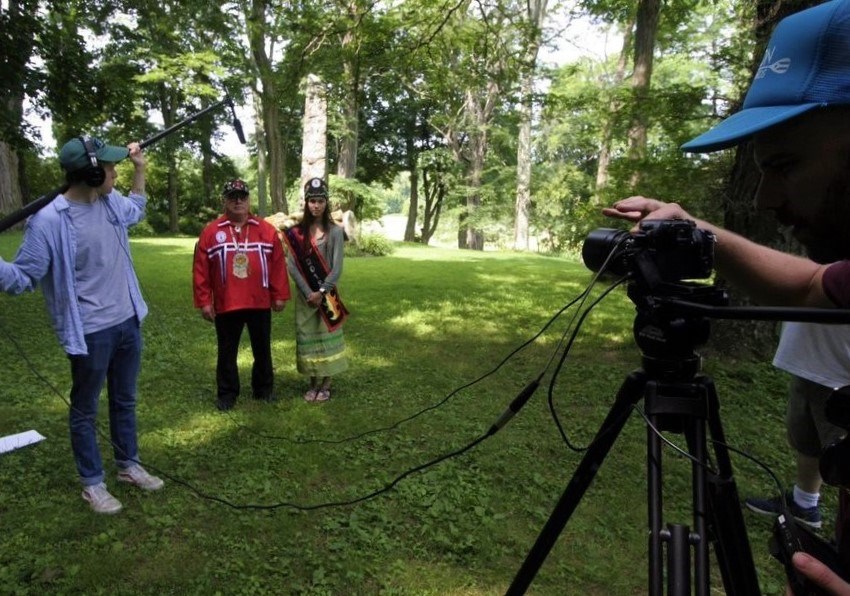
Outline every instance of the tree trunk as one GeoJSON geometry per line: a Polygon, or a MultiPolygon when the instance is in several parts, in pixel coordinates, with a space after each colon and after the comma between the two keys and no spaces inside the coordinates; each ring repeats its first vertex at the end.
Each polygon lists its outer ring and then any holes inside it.
{"type": "MultiPolygon", "coordinates": [[[[520,107],[520,117],[517,153],[517,181],[515,205],[514,240],[514,250],[526,251],[529,249],[529,214],[531,171],[531,131],[533,111],[533,92],[534,70],[530,69],[524,76],[522,84],[522,101],[520,107]]],[[[536,50],[534,59],[536,61],[536,50]]]]}
{"type": "Polygon", "coordinates": [[[262,124],[262,118],[257,116],[262,115],[262,103],[256,87],[252,91],[252,96],[254,107],[255,119],[255,129],[254,133],[257,151],[257,188],[258,210],[261,216],[267,213],[268,209],[268,189],[267,185],[268,177],[267,159],[268,155],[265,135],[265,131],[262,124]]]}
{"type": "MultiPolygon", "coordinates": [[[[166,194],[169,211],[169,232],[174,233],[179,232],[179,208],[177,194],[176,181],[175,138],[164,138],[164,150],[166,166],[166,194]]],[[[160,109],[162,115],[164,128],[168,129],[176,123],[177,98],[174,92],[165,84],[161,84],[158,89],[160,109]]]]}
{"type": "MultiPolygon", "coordinates": [[[[471,141],[472,149],[472,161],[469,174],[470,190],[466,200],[467,212],[471,215],[475,214],[479,208],[481,202],[480,189],[486,153],[486,133],[478,132],[471,141]]],[[[473,250],[484,250],[484,240],[483,233],[474,226],[468,225],[466,229],[465,248],[473,250]]]]}
{"type": "Polygon", "coordinates": [[[423,221],[420,238],[420,242],[425,245],[429,244],[431,238],[436,230],[440,217],[442,205],[447,192],[446,184],[443,178],[443,174],[440,168],[436,168],[431,170],[427,169],[422,171],[423,191],[425,198],[423,221]]]}
{"type": "MultiPolygon", "coordinates": [[[[361,81],[359,45],[359,29],[362,19],[362,10],[358,5],[358,0],[350,0],[344,3],[348,25],[340,40],[342,58],[343,72],[342,86],[344,90],[341,108],[342,112],[343,128],[339,137],[339,150],[337,168],[337,175],[344,179],[354,179],[357,175],[357,155],[359,144],[359,116],[361,81]]],[[[356,198],[352,193],[339,193],[339,208],[344,211],[348,210],[357,211],[356,198]]]]}
{"type": "Polygon", "coordinates": [[[327,103],[325,88],[320,78],[311,74],[306,77],[305,104],[303,123],[302,156],[301,171],[301,186],[303,194],[303,187],[307,180],[314,177],[325,178],[327,171],[327,103]]]}
{"type": "Polygon", "coordinates": [[[202,129],[204,132],[201,136],[200,140],[202,160],[202,181],[204,197],[204,205],[211,206],[218,206],[217,193],[214,187],[213,174],[213,153],[212,149],[213,119],[206,119],[203,124],[202,129]]]}
{"type": "Polygon", "coordinates": [[[167,157],[167,192],[169,208],[169,231],[172,233],[179,233],[179,205],[177,189],[177,176],[175,158],[171,151],[167,157]]]}
{"type": "MultiPolygon", "coordinates": [[[[337,174],[340,178],[347,179],[356,178],[357,159],[359,128],[358,116],[359,108],[359,91],[358,68],[354,60],[349,60],[344,63],[344,76],[346,92],[342,107],[342,116],[344,127],[339,139],[340,145],[337,167],[337,174]]],[[[340,207],[343,211],[355,209],[355,197],[349,193],[341,194],[340,207]]],[[[346,36],[350,35],[350,31],[346,36]]]]}
{"type": "Polygon", "coordinates": [[[465,111],[472,126],[472,130],[469,135],[469,158],[467,176],[469,190],[466,202],[466,213],[461,215],[461,225],[459,229],[459,248],[463,248],[475,250],[483,250],[484,242],[483,233],[470,224],[468,220],[475,215],[481,204],[480,188],[484,170],[488,146],[487,128],[493,109],[495,98],[498,92],[498,85],[491,81],[487,86],[483,102],[479,103],[473,91],[469,89],[466,93],[465,111]]]}
{"type": "MultiPolygon", "coordinates": [[[[608,183],[608,173],[611,157],[611,146],[615,129],[614,124],[618,114],[622,108],[622,103],[613,98],[609,104],[608,114],[603,125],[597,167],[595,189],[592,199],[593,204],[599,205],[601,201],[601,195],[608,183]]],[[[625,29],[621,51],[618,60],[612,88],[615,92],[624,80],[633,38],[633,25],[631,22],[625,29]]]]}
{"type": "Polygon", "coordinates": [[[410,190],[410,194],[408,210],[408,214],[404,236],[404,240],[408,242],[414,242],[416,239],[415,228],[418,215],[419,203],[419,195],[418,191],[419,179],[419,174],[416,151],[412,137],[406,140],[406,150],[408,158],[408,163],[410,190]]]}
{"type": "Polygon", "coordinates": [[[649,94],[653,65],[653,57],[658,25],[660,6],[660,0],[640,0],[638,5],[635,30],[635,50],[633,80],[634,114],[628,135],[629,141],[629,159],[637,164],[630,181],[632,191],[636,190],[641,181],[641,175],[642,169],[639,164],[644,161],[646,156],[647,133],[648,123],[644,106],[648,105],[649,94]]]}
{"type": "Polygon", "coordinates": [[[18,151],[22,143],[23,103],[27,81],[27,65],[30,60],[37,35],[37,22],[38,2],[31,0],[12,0],[4,3],[7,14],[6,22],[10,27],[1,34],[6,38],[2,46],[10,52],[0,60],[3,64],[3,81],[0,103],[5,113],[0,116],[0,215],[8,215],[22,208],[24,199],[28,194],[21,191],[27,187],[23,161],[19,159],[18,151]]]}
{"type": "Polygon", "coordinates": [[[288,213],[288,207],[286,203],[282,181],[284,177],[285,163],[281,138],[279,110],[277,103],[277,96],[276,91],[267,92],[264,84],[264,90],[260,97],[263,108],[263,120],[267,146],[269,173],[269,181],[272,211],[288,213]]]}
{"type": "Polygon", "coordinates": [[[248,34],[252,57],[261,82],[260,98],[262,107],[262,116],[268,153],[269,183],[273,211],[288,213],[284,191],[285,166],[284,150],[281,138],[279,108],[277,102],[276,80],[270,59],[266,49],[266,20],[265,16],[267,5],[265,0],[251,0],[250,12],[247,19],[248,25],[248,34]]]}
{"type": "Polygon", "coordinates": [[[517,182],[515,206],[514,239],[514,250],[528,251],[529,245],[529,215],[531,172],[531,131],[533,119],[534,103],[533,87],[542,32],[542,26],[546,12],[547,0],[532,0],[526,3],[528,24],[530,32],[528,43],[524,56],[524,71],[521,86],[521,102],[519,114],[520,118],[517,154],[517,182]]]}
{"type": "Polygon", "coordinates": [[[19,170],[19,159],[17,154],[10,145],[3,141],[0,141],[0,217],[7,216],[17,211],[22,208],[23,204],[20,187],[19,170]]]}

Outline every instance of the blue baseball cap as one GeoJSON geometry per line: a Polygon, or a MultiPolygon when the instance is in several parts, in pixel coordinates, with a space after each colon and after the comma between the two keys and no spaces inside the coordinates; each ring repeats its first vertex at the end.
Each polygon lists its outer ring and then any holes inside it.
{"type": "Polygon", "coordinates": [[[773,32],[757,72],[740,111],[730,116],[710,130],[682,145],[682,150],[695,153],[712,152],[733,146],[753,135],[816,108],[850,103],[850,0],[833,0],[788,16],[780,21],[773,32]]]}

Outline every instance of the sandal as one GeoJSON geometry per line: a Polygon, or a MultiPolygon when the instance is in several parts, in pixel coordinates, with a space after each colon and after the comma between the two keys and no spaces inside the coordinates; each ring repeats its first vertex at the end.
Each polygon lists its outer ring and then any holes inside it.
{"type": "Polygon", "coordinates": [[[313,388],[310,388],[304,395],[304,400],[308,402],[312,402],[317,401],[317,390],[313,388]]]}
{"type": "Polygon", "coordinates": [[[316,396],[315,401],[320,402],[328,401],[330,398],[330,388],[322,388],[317,392],[316,396]]]}

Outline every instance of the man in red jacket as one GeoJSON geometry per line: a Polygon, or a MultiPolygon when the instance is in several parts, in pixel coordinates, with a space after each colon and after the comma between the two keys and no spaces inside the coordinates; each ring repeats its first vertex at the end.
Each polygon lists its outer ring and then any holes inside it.
{"type": "Polygon", "coordinates": [[[204,227],[196,246],[193,271],[194,305],[200,309],[203,318],[215,324],[218,348],[216,375],[218,409],[223,411],[233,408],[240,391],[237,356],[242,330],[247,325],[254,359],[251,378],[254,399],[273,401],[273,371],[270,342],[271,330],[271,310],[282,311],[290,295],[285,259],[277,231],[270,223],[251,214],[248,188],[244,181],[235,179],[226,183],[223,190],[224,214],[204,227]]]}

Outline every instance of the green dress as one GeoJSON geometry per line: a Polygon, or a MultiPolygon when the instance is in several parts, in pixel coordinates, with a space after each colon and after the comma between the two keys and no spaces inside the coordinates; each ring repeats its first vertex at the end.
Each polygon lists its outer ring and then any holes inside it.
{"type": "MultiPolygon", "coordinates": [[[[298,373],[312,377],[332,377],[348,369],[342,325],[333,332],[328,330],[318,310],[307,303],[306,298],[311,291],[299,270],[292,254],[287,254],[288,272],[298,287],[295,302],[296,348],[296,360],[298,373]]],[[[342,271],[344,236],[342,227],[332,224],[328,233],[315,244],[331,270],[324,283],[336,285],[342,271]]]]}

